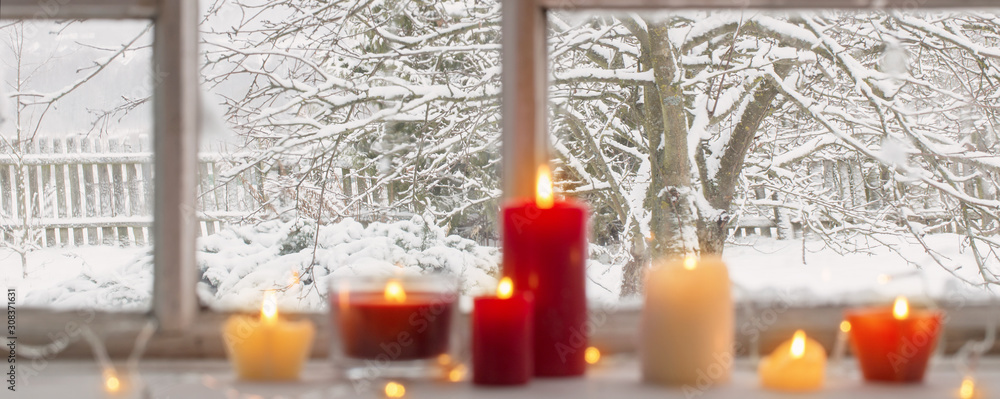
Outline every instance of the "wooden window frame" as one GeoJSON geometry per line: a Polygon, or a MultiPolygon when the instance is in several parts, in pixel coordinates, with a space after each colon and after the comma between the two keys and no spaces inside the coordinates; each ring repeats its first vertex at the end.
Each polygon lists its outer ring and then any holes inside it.
{"type": "MultiPolygon", "coordinates": [[[[84,324],[104,336],[112,355],[127,355],[133,339],[147,322],[156,322],[159,334],[151,341],[148,356],[167,357],[222,356],[219,328],[225,315],[200,308],[196,293],[197,265],[195,260],[197,160],[199,131],[198,26],[198,0],[3,0],[0,10],[1,19],[146,19],[155,22],[153,65],[157,72],[165,74],[165,80],[154,87],[154,287],[151,311],[144,313],[23,309],[18,313],[19,335],[45,342],[62,334],[73,334],[84,324]]],[[[546,117],[547,95],[546,13],[551,10],[675,8],[679,9],[800,9],[959,8],[998,7],[994,0],[503,0],[502,43],[502,85],[503,194],[506,199],[533,195],[536,167],[549,159],[546,117]]],[[[635,308],[605,310],[593,338],[604,346],[623,350],[634,349],[633,334],[639,318],[635,308]]],[[[985,318],[1000,318],[1000,306],[951,302],[944,307],[955,309],[950,325],[958,332],[942,346],[953,348],[969,336],[981,333],[985,318]]],[[[814,330],[834,332],[824,324],[839,321],[840,307],[792,308],[776,319],[771,329],[777,333],[806,324],[814,330]]],[[[90,356],[89,348],[79,342],[67,349],[68,355],[90,356]]],[[[304,314],[322,326],[325,314],[304,314]]],[[[314,347],[322,355],[327,345],[319,341],[314,347]]],[[[749,321],[738,315],[737,324],[749,321]]]]}

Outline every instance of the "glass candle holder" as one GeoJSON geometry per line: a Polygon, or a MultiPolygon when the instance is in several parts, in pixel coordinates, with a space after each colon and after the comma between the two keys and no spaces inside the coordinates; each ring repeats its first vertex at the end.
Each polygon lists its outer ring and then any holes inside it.
{"type": "Polygon", "coordinates": [[[441,378],[444,372],[440,359],[454,359],[455,346],[453,342],[459,287],[458,278],[448,275],[431,274],[399,276],[355,276],[331,278],[329,290],[331,321],[331,358],[336,372],[342,377],[353,380],[370,380],[388,378],[441,378]]]}
{"type": "Polygon", "coordinates": [[[873,382],[908,383],[918,383],[922,381],[930,358],[936,346],[944,316],[943,311],[931,309],[910,309],[904,298],[900,298],[892,307],[874,307],[848,310],[844,316],[850,324],[850,339],[853,352],[860,364],[865,380],[873,382]]]}

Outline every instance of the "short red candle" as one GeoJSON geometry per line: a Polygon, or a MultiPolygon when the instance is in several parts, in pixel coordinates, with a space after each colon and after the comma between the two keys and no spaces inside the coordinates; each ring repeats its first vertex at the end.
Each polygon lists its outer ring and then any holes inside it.
{"type": "Polygon", "coordinates": [[[585,206],[572,200],[553,200],[549,207],[541,209],[535,199],[510,202],[503,210],[503,274],[512,278],[515,287],[522,287],[533,295],[534,307],[534,368],[535,376],[581,376],[587,368],[584,356],[587,345],[587,313],[585,289],[585,263],[587,259],[587,211],[585,206]]]}
{"type": "MultiPolygon", "coordinates": [[[[344,353],[350,358],[376,359],[381,355],[387,356],[389,360],[408,360],[432,358],[447,352],[454,298],[445,295],[433,293],[407,292],[404,300],[400,301],[387,300],[382,293],[350,293],[346,305],[342,306],[335,322],[340,331],[344,353]]],[[[339,306],[336,297],[331,306],[339,306]]]]}
{"type": "Polygon", "coordinates": [[[896,317],[893,307],[883,307],[854,310],[846,312],[846,319],[850,324],[850,338],[854,355],[859,361],[864,377],[867,381],[909,383],[922,381],[930,357],[936,346],[943,316],[942,312],[934,310],[911,310],[904,304],[907,309],[905,317],[896,317]]]}
{"type": "Polygon", "coordinates": [[[532,329],[533,309],[529,295],[522,293],[513,293],[509,298],[491,297],[478,297],[474,299],[474,311],[472,317],[473,383],[483,385],[514,385],[527,384],[532,374],[532,329]]]}

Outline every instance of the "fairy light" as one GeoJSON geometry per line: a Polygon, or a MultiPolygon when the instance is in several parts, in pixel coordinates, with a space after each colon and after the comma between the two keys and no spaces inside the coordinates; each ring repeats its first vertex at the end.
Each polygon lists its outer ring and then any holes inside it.
{"type": "Polygon", "coordinates": [[[848,320],[843,320],[840,324],[839,328],[841,332],[847,333],[851,331],[851,324],[848,320]]]}
{"type": "Polygon", "coordinates": [[[975,385],[974,380],[970,377],[965,377],[961,384],[959,393],[960,399],[973,399],[975,396],[975,385]]]}
{"type": "Polygon", "coordinates": [[[599,349],[590,345],[585,351],[584,357],[586,362],[589,364],[595,364],[599,361],[601,357],[601,353],[599,349]]]}
{"type": "Polygon", "coordinates": [[[450,370],[448,374],[448,380],[451,382],[458,382],[462,381],[465,375],[467,370],[465,365],[459,364],[450,370]]]}
{"type": "Polygon", "coordinates": [[[404,397],[405,393],[405,388],[402,384],[395,382],[391,381],[386,384],[384,389],[385,395],[389,398],[400,398],[404,397]]]}

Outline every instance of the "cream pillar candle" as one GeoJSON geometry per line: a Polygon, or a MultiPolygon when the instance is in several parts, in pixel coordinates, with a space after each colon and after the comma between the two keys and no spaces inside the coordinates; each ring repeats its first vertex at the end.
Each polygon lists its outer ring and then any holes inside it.
{"type": "Polygon", "coordinates": [[[641,351],[643,380],[648,383],[673,386],[683,386],[701,390],[729,380],[733,358],[734,336],[734,316],[729,275],[725,265],[720,258],[707,256],[697,260],[694,256],[656,264],[647,274],[641,333],[641,351]]]}

